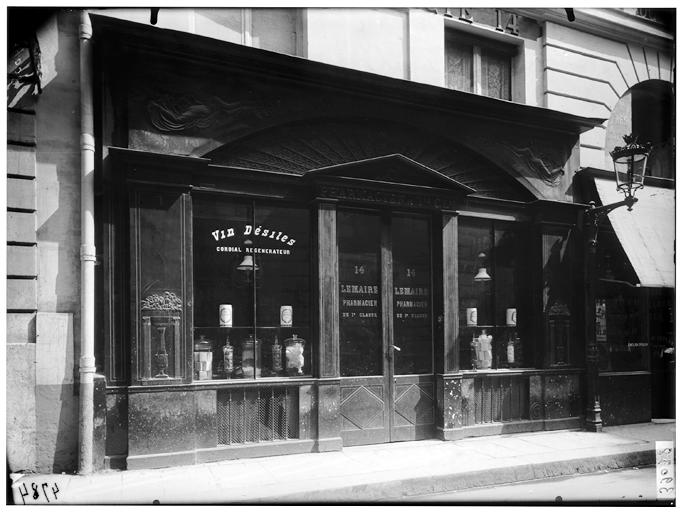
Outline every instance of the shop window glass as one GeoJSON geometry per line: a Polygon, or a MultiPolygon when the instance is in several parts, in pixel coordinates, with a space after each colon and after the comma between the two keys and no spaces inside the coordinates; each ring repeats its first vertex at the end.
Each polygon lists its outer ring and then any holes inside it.
{"type": "Polygon", "coordinates": [[[193,240],[194,252],[194,286],[195,364],[194,379],[248,379],[285,376],[298,377],[311,375],[312,349],[310,325],[310,281],[309,214],[306,209],[284,206],[263,205],[257,202],[200,199],[195,199],[193,240]]]}
{"type": "Polygon", "coordinates": [[[185,342],[186,308],[191,299],[184,284],[183,263],[186,256],[185,251],[183,225],[186,197],[175,192],[141,189],[132,193],[131,226],[133,255],[133,293],[138,309],[134,330],[137,342],[133,346],[133,377],[146,384],[162,384],[185,378],[185,342]]]}
{"type": "Polygon", "coordinates": [[[382,343],[380,254],[381,228],[380,218],[378,214],[351,211],[338,211],[337,218],[340,291],[339,289],[340,309],[339,321],[340,333],[340,362],[341,376],[364,376],[379,375],[383,373],[382,343]]]}
{"type": "Polygon", "coordinates": [[[573,253],[573,234],[569,228],[557,227],[548,229],[542,235],[542,304],[544,336],[546,340],[546,358],[545,363],[549,366],[559,366],[571,364],[575,360],[575,355],[571,353],[573,347],[572,338],[574,334],[574,317],[573,294],[574,282],[572,269],[573,253]]]}
{"type": "Polygon", "coordinates": [[[529,349],[527,336],[529,328],[528,308],[529,290],[526,268],[527,254],[527,235],[525,230],[512,224],[479,219],[462,218],[459,222],[459,301],[461,369],[488,369],[526,366],[529,349]]]}
{"type": "Polygon", "coordinates": [[[430,229],[428,219],[394,215],[392,223],[393,289],[393,311],[394,319],[393,328],[394,344],[400,349],[394,353],[395,374],[419,374],[432,372],[432,335],[431,302],[430,242],[430,229]]]}
{"type": "MultiPolygon", "coordinates": [[[[596,340],[599,346],[599,367],[601,371],[618,371],[647,370],[649,366],[649,357],[650,351],[649,338],[644,331],[644,320],[643,292],[630,284],[636,280],[635,274],[614,233],[604,230],[599,233],[599,250],[596,263],[598,280],[596,284],[596,340]]],[[[655,326],[651,325],[650,331],[654,332],[655,326]]]]}
{"type": "Polygon", "coordinates": [[[601,293],[596,300],[596,336],[599,347],[599,369],[603,371],[616,371],[647,370],[649,349],[647,339],[642,335],[641,324],[641,299],[638,293],[633,293],[623,290],[601,293]]]}

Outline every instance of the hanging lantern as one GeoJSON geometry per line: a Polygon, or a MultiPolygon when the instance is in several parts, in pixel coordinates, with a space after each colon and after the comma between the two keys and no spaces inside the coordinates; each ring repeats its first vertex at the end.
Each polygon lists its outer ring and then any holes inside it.
{"type": "Polygon", "coordinates": [[[253,255],[248,253],[248,249],[253,245],[252,241],[248,239],[244,241],[244,249],[246,254],[240,264],[236,268],[240,271],[245,271],[254,272],[259,270],[259,266],[255,262],[253,255]]]}
{"type": "Polygon", "coordinates": [[[645,177],[647,162],[651,147],[650,142],[643,145],[637,143],[637,137],[630,135],[623,136],[626,146],[617,146],[610,154],[612,158],[618,190],[624,193],[626,197],[633,197],[636,190],[643,187],[645,177]]]}
{"type": "Polygon", "coordinates": [[[477,256],[480,260],[480,266],[477,273],[473,278],[475,282],[489,281],[492,279],[486,269],[485,264],[485,260],[486,256],[485,253],[481,253],[477,256]]]}

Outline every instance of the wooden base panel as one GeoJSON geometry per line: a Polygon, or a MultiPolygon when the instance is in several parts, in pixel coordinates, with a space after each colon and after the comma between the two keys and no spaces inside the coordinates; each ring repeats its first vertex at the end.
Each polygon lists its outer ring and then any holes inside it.
{"type": "Polygon", "coordinates": [[[456,429],[444,429],[438,427],[436,433],[436,437],[441,440],[450,441],[458,440],[467,437],[476,437],[527,432],[573,429],[579,429],[583,427],[583,417],[572,417],[552,420],[528,420],[512,422],[494,423],[464,427],[456,429]]]}
{"type": "Polygon", "coordinates": [[[209,448],[197,450],[196,455],[196,463],[203,463],[246,458],[267,457],[272,456],[314,452],[315,442],[311,440],[301,440],[299,441],[289,441],[278,443],[261,443],[236,446],[219,446],[215,448],[209,448]]]}
{"type": "Polygon", "coordinates": [[[318,452],[341,451],[343,447],[343,439],[340,437],[336,437],[334,438],[328,438],[320,439],[315,442],[315,449],[314,451],[318,452]]]}
{"type": "MultiPolygon", "coordinates": [[[[316,447],[316,442],[312,440],[301,440],[299,441],[289,441],[277,443],[255,443],[236,446],[220,446],[180,452],[129,456],[123,462],[123,468],[127,464],[127,469],[147,469],[185,465],[190,465],[227,460],[262,457],[313,452],[316,447]]],[[[112,470],[115,464],[120,467],[121,461],[109,456],[112,470]]]]}

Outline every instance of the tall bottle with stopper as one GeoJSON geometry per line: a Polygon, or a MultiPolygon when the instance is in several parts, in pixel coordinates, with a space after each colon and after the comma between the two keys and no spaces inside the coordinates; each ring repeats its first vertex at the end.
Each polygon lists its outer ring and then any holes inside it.
{"type": "Polygon", "coordinates": [[[515,366],[516,362],[516,354],[517,334],[516,330],[517,320],[517,312],[515,308],[508,308],[506,311],[506,322],[508,334],[508,337],[506,349],[506,356],[508,367],[515,366]]]}
{"type": "Polygon", "coordinates": [[[272,373],[275,375],[279,375],[282,371],[282,346],[278,340],[278,336],[275,335],[274,340],[272,347],[272,373]]]}

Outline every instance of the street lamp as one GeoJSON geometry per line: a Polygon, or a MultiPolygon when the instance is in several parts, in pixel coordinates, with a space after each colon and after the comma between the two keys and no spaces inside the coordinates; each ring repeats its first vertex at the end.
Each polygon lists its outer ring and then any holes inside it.
{"type": "MultiPolygon", "coordinates": [[[[626,146],[618,146],[610,153],[613,160],[617,189],[625,194],[625,198],[634,197],[635,191],[643,187],[647,163],[648,156],[650,152],[651,144],[641,145],[637,143],[637,138],[632,135],[623,136],[626,146]]],[[[633,199],[633,203],[637,200],[633,199]]]]}
{"type": "Polygon", "coordinates": [[[638,200],[634,192],[643,187],[648,157],[651,146],[650,142],[641,146],[633,135],[624,136],[625,146],[616,146],[610,154],[613,161],[617,190],[624,194],[624,200],[599,207],[592,201],[584,212],[584,224],[587,235],[585,281],[585,325],[587,384],[586,428],[590,431],[598,432],[602,431],[602,426],[598,380],[599,350],[596,342],[595,323],[595,265],[599,222],[612,211],[622,206],[626,206],[630,212],[638,200]]]}

